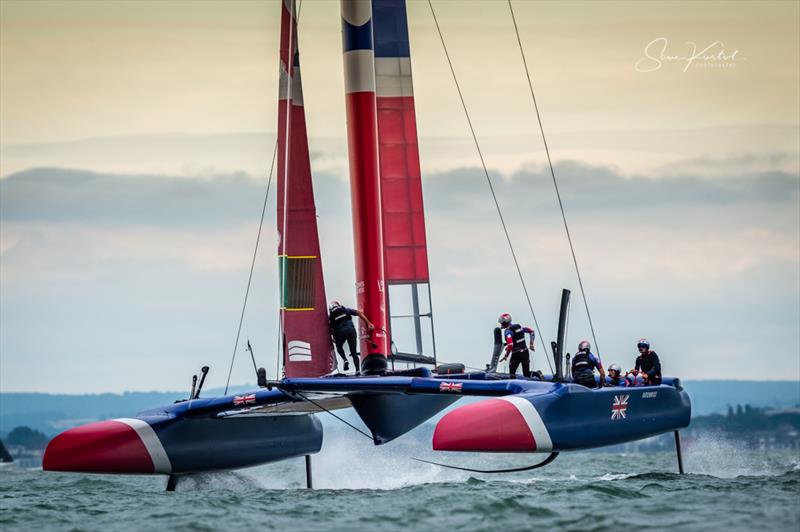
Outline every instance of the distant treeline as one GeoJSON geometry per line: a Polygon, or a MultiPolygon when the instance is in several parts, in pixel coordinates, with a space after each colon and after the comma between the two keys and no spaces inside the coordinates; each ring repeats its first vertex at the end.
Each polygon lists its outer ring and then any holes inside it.
{"type": "Polygon", "coordinates": [[[699,430],[706,430],[740,432],[792,430],[800,431],[800,407],[784,409],[768,409],[739,404],[735,407],[729,406],[726,414],[716,414],[695,417],[692,421],[691,428],[699,430]]]}
{"type": "MultiPolygon", "coordinates": [[[[728,407],[727,413],[693,417],[689,427],[681,431],[683,442],[688,447],[704,437],[711,435],[736,441],[738,445],[745,449],[765,451],[787,450],[800,451],[800,407],[777,409],[757,407],[746,404],[728,407]]],[[[665,434],[648,439],[617,446],[607,449],[627,452],[642,452],[671,451],[675,448],[672,434],[665,434]]]]}
{"type": "Polygon", "coordinates": [[[5,442],[9,447],[16,446],[31,450],[44,450],[50,439],[45,434],[26,426],[21,426],[13,429],[5,438],[5,442]]]}

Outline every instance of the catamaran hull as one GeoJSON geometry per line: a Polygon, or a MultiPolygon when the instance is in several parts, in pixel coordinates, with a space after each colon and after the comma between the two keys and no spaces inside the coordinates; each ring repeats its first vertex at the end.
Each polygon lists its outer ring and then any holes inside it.
{"type": "Polygon", "coordinates": [[[684,428],[689,425],[691,413],[690,399],[685,391],[669,385],[624,388],[618,387],[591,390],[579,385],[567,384],[549,393],[528,393],[488,399],[460,407],[448,413],[438,422],[433,439],[433,450],[480,452],[545,452],[579,450],[618,444],[684,428]]]}
{"type": "Polygon", "coordinates": [[[319,452],[322,444],[322,425],[314,415],[301,414],[297,415],[258,415],[222,418],[212,417],[197,417],[145,416],[137,418],[126,418],[94,423],[71,429],[57,436],[48,445],[43,460],[43,470],[94,473],[139,474],[183,474],[204,471],[235,469],[254,466],[319,452]]]}

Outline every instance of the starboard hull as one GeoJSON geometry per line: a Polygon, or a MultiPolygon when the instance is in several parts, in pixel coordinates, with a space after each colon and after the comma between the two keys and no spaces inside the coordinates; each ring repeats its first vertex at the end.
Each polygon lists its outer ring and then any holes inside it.
{"type": "Polygon", "coordinates": [[[588,449],[633,441],[687,427],[690,421],[691,407],[688,393],[671,385],[631,387],[609,387],[593,390],[574,384],[545,386],[533,392],[483,400],[457,408],[444,416],[437,425],[433,440],[433,449],[442,451],[499,452],[546,452],[588,449]]]}

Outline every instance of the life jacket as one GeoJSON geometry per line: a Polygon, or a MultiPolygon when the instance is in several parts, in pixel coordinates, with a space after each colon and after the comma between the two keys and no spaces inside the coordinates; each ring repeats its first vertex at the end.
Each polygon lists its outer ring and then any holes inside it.
{"type": "Polygon", "coordinates": [[[334,329],[338,329],[347,326],[348,324],[352,325],[352,317],[348,313],[344,306],[338,306],[329,312],[329,321],[330,327],[334,329]]]}
{"type": "Polygon", "coordinates": [[[589,357],[590,353],[587,351],[581,351],[576,353],[572,359],[572,376],[575,381],[594,379],[594,370],[596,366],[595,362],[589,357]]]}
{"type": "Polygon", "coordinates": [[[527,346],[526,341],[525,334],[521,325],[517,324],[513,324],[508,328],[512,334],[512,352],[522,352],[527,350],[527,346]]]}

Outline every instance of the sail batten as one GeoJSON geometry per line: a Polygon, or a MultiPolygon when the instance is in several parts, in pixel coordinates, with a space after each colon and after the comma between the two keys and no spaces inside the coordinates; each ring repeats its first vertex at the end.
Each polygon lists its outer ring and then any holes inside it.
{"type": "Polygon", "coordinates": [[[282,342],[284,361],[284,372],[287,377],[303,377],[326,375],[334,369],[333,351],[327,321],[327,307],[319,240],[304,109],[294,2],[286,0],[282,2],[281,29],[278,129],[278,194],[277,225],[280,237],[278,252],[281,302],[282,342]]]}

